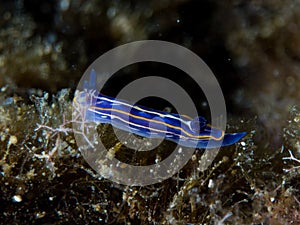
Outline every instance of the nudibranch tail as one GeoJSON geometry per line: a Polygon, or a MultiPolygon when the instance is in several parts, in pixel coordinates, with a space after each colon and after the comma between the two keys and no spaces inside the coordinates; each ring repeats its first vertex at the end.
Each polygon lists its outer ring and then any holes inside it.
{"type": "Polygon", "coordinates": [[[226,146],[231,145],[239,141],[245,136],[246,136],[247,133],[245,132],[240,132],[238,133],[233,133],[225,134],[224,138],[222,142],[222,146],[226,146]]]}

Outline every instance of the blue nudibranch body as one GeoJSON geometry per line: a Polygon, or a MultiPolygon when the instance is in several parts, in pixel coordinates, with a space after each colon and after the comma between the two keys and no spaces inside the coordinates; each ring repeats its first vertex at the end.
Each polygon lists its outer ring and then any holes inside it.
{"type": "MultiPolygon", "coordinates": [[[[121,100],[103,95],[94,91],[82,91],[75,96],[74,101],[75,105],[85,110],[85,116],[84,120],[97,123],[107,123],[117,128],[148,138],[163,138],[187,147],[206,148],[212,148],[222,146],[227,146],[237,142],[246,135],[246,132],[234,133],[227,134],[222,130],[211,126],[207,123],[206,119],[200,116],[193,119],[176,114],[164,112],[137,105],[133,105],[127,101],[121,100]]],[[[91,75],[95,72],[92,70],[91,75]]]]}

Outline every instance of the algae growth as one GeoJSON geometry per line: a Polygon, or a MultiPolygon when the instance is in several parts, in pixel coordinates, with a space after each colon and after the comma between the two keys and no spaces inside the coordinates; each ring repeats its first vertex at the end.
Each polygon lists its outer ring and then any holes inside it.
{"type": "MultiPolygon", "coordinates": [[[[3,224],[207,224],[300,224],[299,139],[299,67],[298,63],[299,24],[298,20],[300,9],[297,1],[229,1],[226,5],[218,1],[151,1],[128,2],[114,1],[106,2],[88,1],[59,0],[50,2],[41,1],[32,8],[33,1],[1,2],[0,57],[0,177],[0,219],[3,224]],[[130,41],[150,38],[167,40],[186,46],[201,56],[214,71],[223,89],[229,113],[228,131],[247,131],[248,135],[236,145],[223,148],[210,167],[202,173],[199,163],[203,150],[197,150],[184,168],[173,177],[160,183],[144,187],[124,187],[97,175],[85,161],[78,149],[72,131],[72,102],[75,86],[84,70],[94,59],[114,46],[130,41]]],[[[113,154],[126,162],[147,164],[167,156],[173,149],[173,143],[163,142],[148,159],[121,145],[110,132],[112,127],[104,125],[97,128],[99,134],[107,143],[113,154]]],[[[129,69],[129,75],[137,79],[136,71],[129,69]]],[[[198,92],[192,90],[191,94],[198,96],[198,92]]],[[[138,144],[146,144],[142,138],[138,144]]],[[[204,104],[199,108],[207,109],[204,104]]]]}

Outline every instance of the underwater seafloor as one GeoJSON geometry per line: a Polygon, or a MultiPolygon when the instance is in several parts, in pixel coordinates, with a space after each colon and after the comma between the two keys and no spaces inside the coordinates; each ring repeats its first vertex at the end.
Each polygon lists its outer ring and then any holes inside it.
{"type": "MultiPolygon", "coordinates": [[[[0,224],[226,224],[300,224],[300,10],[300,1],[246,1],[240,0],[218,1],[207,0],[201,1],[178,0],[132,1],[21,0],[11,1],[5,0],[0,2],[0,206],[0,224]],[[228,128],[230,132],[247,131],[247,136],[235,145],[223,147],[209,168],[203,172],[198,171],[202,150],[196,150],[192,158],[178,174],[157,184],[139,187],[126,186],[115,183],[98,175],[83,158],[77,146],[71,129],[72,101],[77,84],[87,67],[99,56],[112,48],[128,42],[146,39],[153,39],[169,41],[187,47],[201,57],[213,71],[223,90],[227,108],[228,128]]],[[[138,156],[122,147],[114,137],[110,126],[102,125],[97,128],[110,147],[118,146],[115,155],[125,160],[133,156],[143,162],[142,156],[138,156]]],[[[166,157],[174,147],[174,143],[164,141],[156,150],[154,157],[166,157]]],[[[124,73],[126,82],[136,79],[141,70],[136,68],[128,68],[124,73]]],[[[117,82],[116,86],[110,84],[108,92],[115,93],[123,83],[117,82]]],[[[190,90],[191,95],[197,99],[197,91],[190,90]]],[[[198,109],[209,110],[203,103],[198,109]]],[[[157,109],[164,109],[164,103],[160,103],[157,109]]],[[[150,66],[146,73],[152,74],[150,66]]]]}

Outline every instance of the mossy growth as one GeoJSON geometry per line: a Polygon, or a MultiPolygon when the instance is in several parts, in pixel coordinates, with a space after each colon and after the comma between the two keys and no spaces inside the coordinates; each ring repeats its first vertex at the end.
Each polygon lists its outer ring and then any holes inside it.
{"type": "MultiPolygon", "coordinates": [[[[258,153],[264,148],[252,142],[255,135],[255,120],[248,121],[234,120],[230,122],[232,130],[245,130],[249,133],[240,143],[222,149],[207,170],[202,171],[199,162],[203,153],[200,149],[196,151],[191,159],[178,174],[160,183],[143,187],[128,187],[117,184],[101,177],[85,162],[78,149],[72,131],[72,97],[70,90],[65,89],[51,96],[47,93],[36,94],[27,99],[16,96],[8,96],[6,88],[2,88],[0,95],[1,102],[0,111],[1,150],[0,155],[1,175],[0,179],[1,197],[1,222],[8,224],[50,223],[61,224],[71,223],[80,224],[104,224],[108,223],[121,224],[127,223],[138,224],[249,224],[253,223],[284,224],[300,221],[299,214],[299,161],[297,161],[299,140],[297,133],[299,129],[299,111],[296,107],[291,110],[291,117],[284,131],[286,142],[282,149],[276,149],[272,155],[264,156],[258,153]],[[289,155],[286,149],[290,150],[293,155],[289,155]]],[[[111,126],[99,126],[97,129],[102,139],[108,140],[108,144],[115,146],[120,144],[110,136],[111,126]]],[[[171,142],[164,142],[156,151],[156,157],[163,158],[172,146],[171,142]]],[[[118,150],[117,154],[120,159],[129,160],[135,152],[128,152],[122,145],[118,150]]]]}

